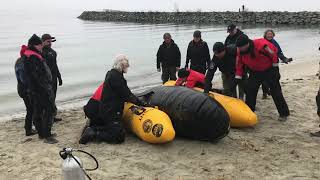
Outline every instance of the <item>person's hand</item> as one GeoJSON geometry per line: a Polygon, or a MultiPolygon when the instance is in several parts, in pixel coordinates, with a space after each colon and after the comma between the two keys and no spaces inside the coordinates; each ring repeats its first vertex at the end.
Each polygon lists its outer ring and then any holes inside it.
{"type": "Polygon", "coordinates": [[[59,86],[62,86],[63,84],[63,82],[61,78],[57,79],[59,80],[59,86]]]}
{"type": "Polygon", "coordinates": [[[158,67],[157,72],[161,72],[161,68],[159,68],[158,67]]]}

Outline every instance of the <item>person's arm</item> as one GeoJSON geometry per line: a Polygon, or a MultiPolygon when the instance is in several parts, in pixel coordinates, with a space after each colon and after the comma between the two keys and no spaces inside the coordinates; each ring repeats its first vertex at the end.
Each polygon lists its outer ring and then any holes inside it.
{"type": "Polygon", "coordinates": [[[182,86],[183,80],[182,78],[178,78],[175,85],[178,86],[182,86]]]}
{"type": "Polygon", "coordinates": [[[209,68],[210,62],[211,61],[210,56],[209,48],[206,42],[205,43],[205,55],[206,63],[206,67],[209,68]]]}
{"type": "Polygon", "coordinates": [[[157,53],[157,66],[156,64],[158,71],[160,69],[161,59],[161,46],[160,46],[157,53]]]}
{"type": "Polygon", "coordinates": [[[274,44],[276,47],[278,51],[278,53],[277,51],[278,57],[283,56],[284,56],[283,53],[283,52],[279,44],[276,40],[273,39],[274,44]]]}
{"type": "Polygon", "coordinates": [[[189,66],[190,58],[191,60],[190,53],[190,43],[188,46],[186,57],[186,61],[185,68],[188,68],[189,66]]]}
{"type": "Polygon", "coordinates": [[[211,90],[212,86],[212,81],[215,73],[217,69],[217,67],[213,62],[213,60],[210,65],[206,75],[205,78],[204,93],[208,93],[211,90]]]}
{"type": "Polygon", "coordinates": [[[236,62],[236,66],[235,79],[240,79],[241,81],[243,74],[244,68],[244,64],[243,64],[241,56],[239,50],[237,53],[236,62]]]}
{"type": "Polygon", "coordinates": [[[275,65],[277,68],[278,64],[278,59],[277,52],[276,50],[272,50],[269,46],[266,45],[264,48],[264,49],[267,54],[267,57],[268,55],[271,59],[274,67],[275,65]]]}
{"type": "Polygon", "coordinates": [[[57,64],[57,53],[55,56],[55,64],[57,72],[57,77],[59,81],[59,86],[61,86],[63,84],[61,74],[59,68],[57,64]]]}
{"type": "Polygon", "coordinates": [[[176,68],[179,68],[181,65],[181,53],[178,46],[176,44],[176,51],[177,55],[176,64],[176,68]]]}
{"type": "Polygon", "coordinates": [[[131,91],[127,85],[127,84],[126,80],[122,77],[121,77],[114,76],[109,79],[111,82],[110,81],[111,86],[124,101],[133,103],[134,104],[139,105],[139,106],[144,104],[131,92],[131,91]]]}

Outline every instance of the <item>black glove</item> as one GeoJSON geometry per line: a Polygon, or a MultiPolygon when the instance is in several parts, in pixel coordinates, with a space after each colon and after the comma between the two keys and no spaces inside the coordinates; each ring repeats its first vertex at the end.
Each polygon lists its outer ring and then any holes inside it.
{"type": "Polygon", "coordinates": [[[63,82],[61,78],[58,78],[59,84],[59,86],[62,86],[63,82]]]}

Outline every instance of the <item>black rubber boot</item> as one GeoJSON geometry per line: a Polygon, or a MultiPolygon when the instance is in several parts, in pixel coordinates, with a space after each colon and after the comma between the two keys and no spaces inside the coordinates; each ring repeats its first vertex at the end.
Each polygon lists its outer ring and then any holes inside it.
{"type": "Polygon", "coordinates": [[[57,141],[53,136],[49,136],[51,137],[48,137],[44,139],[44,143],[51,144],[53,144],[58,143],[58,139],[57,141]]]}
{"type": "Polygon", "coordinates": [[[83,132],[79,141],[79,144],[85,144],[89,142],[94,140],[96,135],[96,133],[94,129],[90,127],[87,127],[83,132]]]}
{"type": "Polygon", "coordinates": [[[26,136],[31,136],[37,134],[37,131],[33,129],[26,131],[26,136]]]}

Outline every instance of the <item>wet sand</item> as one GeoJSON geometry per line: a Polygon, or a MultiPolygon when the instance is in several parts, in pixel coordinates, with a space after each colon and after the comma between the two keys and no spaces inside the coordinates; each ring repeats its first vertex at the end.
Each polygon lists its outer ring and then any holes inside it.
{"type": "MultiPolygon", "coordinates": [[[[58,135],[59,143],[54,145],[45,144],[35,136],[30,138],[24,136],[24,123],[22,119],[18,119],[8,122],[0,123],[0,180],[30,179],[39,180],[45,179],[52,180],[61,179],[61,165],[62,161],[58,154],[59,150],[69,146],[85,150],[96,156],[100,164],[100,168],[93,172],[89,172],[92,178],[101,180],[110,179],[213,179],[221,180],[238,179],[320,179],[320,138],[313,138],[308,135],[312,131],[319,130],[318,125],[320,121],[316,114],[315,96],[320,83],[315,75],[318,69],[317,60],[281,67],[283,92],[291,110],[291,117],[285,122],[279,122],[277,112],[271,97],[266,100],[261,100],[261,94],[258,95],[257,112],[259,119],[259,123],[255,128],[241,129],[233,129],[227,137],[216,143],[203,142],[177,138],[171,143],[163,145],[152,145],[144,142],[129,133],[124,144],[118,145],[112,145],[104,143],[91,143],[83,146],[77,143],[80,132],[86,120],[81,110],[77,109],[66,110],[59,112],[64,121],[55,124],[53,129],[58,135]]],[[[89,160],[80,156],[86,167],[94,164],[89,160]]]]}

